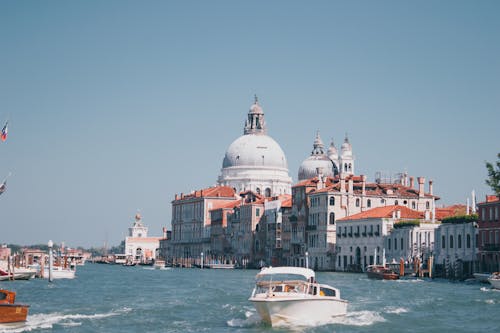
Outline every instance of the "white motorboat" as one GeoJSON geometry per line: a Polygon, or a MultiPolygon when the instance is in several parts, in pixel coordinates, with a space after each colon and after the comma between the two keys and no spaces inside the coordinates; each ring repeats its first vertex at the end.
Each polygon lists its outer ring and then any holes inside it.
{"type": "Polygon", "coordinates": [[[474,278],[478,281],[484,283],[488,283],[488,279],[491,275],[491,273],[473,273],[474,278]]]}
{"type": "Polygon", "coordinates": [[[496,289],[500,289],[500,272],[496,272],[492,274],[491,275],[488,279],[489,283],[496,289]]]}
{"type": "Polygon", "coordinates": [[[1,269],[0,270],[0,281],[11,280],[28,280],[36,276],[36,270],[31,269],[27,268],[15,268],[13,273],[11,272],[7,272],[1,269]]]}
{"type": "MultiPolygon", "coordinates": [[[[74,269],[66,268],[59,266],[56,266],[52,267],[52,278],[55,279],[74,279],[76,274],[76,272],[74,269]]],[[[48,267],[44,267],[43,277],[48,279],[49,277],[49,269],[48,267]]]]}
{"type": "Polygon", "coordinates": [[[272,326],[277,326],[294,324],[305,325],[329,323],[333,318],[346,315],[348,302],[340,298],[340,291],[328,285],[317,283],[315,279],[315,274],[313,270],[300,267],[269,267],[261,270],[256,277],[256,285],[249,300],[253,303],[262,320],[272,326]]]}

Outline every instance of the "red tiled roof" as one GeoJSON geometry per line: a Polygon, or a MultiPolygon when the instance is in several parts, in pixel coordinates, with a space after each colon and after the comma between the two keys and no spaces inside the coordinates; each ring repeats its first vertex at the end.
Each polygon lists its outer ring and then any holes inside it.
{"type": "Polygon", "coordinates": [[[215,187],[211,187],[195,191],[189,194],[185,194],[180,196],[176,196],[176,200],[182,200],[194,198],[209,197],[226,197],[228,198],[235,197],[235,191],[231,187],[225,186],[217,186],[215,187]]]}
{"type": "Polygon", "coordinates": [[[405,206],[395,205],[388,206],[373,208],[373,209],[356,214],[342,218],[341,220],[354,220],[376,218],[391,218],[394,212],[398,210],[400,211],[400,218],[407,219],[416,219],[424,217],[424,213],[413,210],[405,206]]]}
{"type": "Polygon", "coordinates": [[[459,215],[465,215],[466,211],[466,206],[461,204],[457,204],[451,206],[438,208],[437,206],[435,210],[436,214],[436,218],[437,220],[441,220],[444,218],[459,215]]]}

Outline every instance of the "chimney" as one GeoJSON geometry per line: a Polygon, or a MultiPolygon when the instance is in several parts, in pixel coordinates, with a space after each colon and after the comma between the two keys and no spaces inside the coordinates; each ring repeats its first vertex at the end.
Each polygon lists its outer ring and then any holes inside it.
{"type": "Polygon", "coordinates": [[[396,210],[396,218],[399,219],[401,218],[401,210],[396,210]]]}
{"type": "Polygon", "coordinates": [[[176,192],[175,196],[175,200],[178,200],[178,196],[176,192]]]}
{"type": "Polygon", "coordinates": [[[411,176],[409,177],[410,181],[409,187],[412,188],[414,188],[414,178],[415,177],[411,176]]]}
{"type": "Polygon", "coordinates": [[[429,194],[432,195],[433,195],[433,180],[429,180],[429,194]]]}
{"type": "Polygon", "coordinates": [[[419,197],[424,197],[424,188],[425,178],[423,177],[417,177],[417,182],[418,180],[419,187],[418,192],[419,190],[419,197]]]}
{"type": "Polygon", "coordinates": [[[340,176],[340,193],[345,193],[345,174],[341,173],[340,176]]]}
{"type": "Polygon", "coordinates": [[[396,211],[394,211],[396,210],[392,211],[392,218],[395,219],[396,217],[396,211]]]}
{"type": "Polygon", "coordinates": [[[348,192],[351,194],[353,194],[353,178],[351,177],[349,177],[348,184],[348,192]]]}
{"type": "Polygon", "coordinates": [[[163,239],[167,239],[167,228],[165,227],[162,228],[163,234],[163,239]]]}
{"type": "Polygon", "coordinates": [[[203,197],[203,190],[204,189],[200,190],[200,197],[203,197]]]}
{"type": "Polygon", "coordinates": [[[366,177],[365,175],[361,175],[362,183],[362,194],[363,196],[366,195],[366,177]]]}
{"type": "Polygon", "coordinates": [[[318,179],[317,186],[317,190],[323,189],[324,188],[323,179],[322,168],[316,168],[316,171],[318,179]]]}

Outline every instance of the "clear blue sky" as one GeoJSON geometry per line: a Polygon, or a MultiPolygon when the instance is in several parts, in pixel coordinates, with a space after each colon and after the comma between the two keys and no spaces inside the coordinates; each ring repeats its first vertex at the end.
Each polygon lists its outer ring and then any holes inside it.
{"type": "Polygon", "coordinates": [[[6,192],[0,196],[0,243],[28,244],[65,241],[68,246],[116,245],[123,239],[139,208],[152,235],[160,235],[162,225],[170,226],[172,198],[176,194],[215,185],[227,146],[243,133],[244,120],[256,93],[263,107],[270,135],[281,145],[288,159],[291,177],[296,181],[299,164],[310,154],[317,129],[327,145],[332,137],[339,146],[348,131],[356,159],[356,171],[372,180],[376,171],[394,172],[407,170],[410,175],[432,178],[441,204],[464,203],[473,188],[481,201],[487,193],[485,160],[495,161],[500,148],[500,1],[251,1],[0,1],[0,122],[10,119],[8,142],[0,144],[0,178],[12,172],[6,192]]]}

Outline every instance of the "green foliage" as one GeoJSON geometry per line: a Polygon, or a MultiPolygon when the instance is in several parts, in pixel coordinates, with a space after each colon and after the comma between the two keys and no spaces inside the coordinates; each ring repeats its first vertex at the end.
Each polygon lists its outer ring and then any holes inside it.
{"type": "Polygon", "coordinates": [[[496,163],[496,167],[491,163],[490,162],[486,162],[486,167],[488,171],[488,179],[485,181],[488,186],[490,186],[494,193],[498,196],[500,196],[500,153],[498,153],[497,157],[499,158],[498,159],[496,163]]]}
{"type": "Polygon", "coordinates": [[[453,216],[442,219],[441,223],[445,224],[447,223],[450,224],[459,224],[464,223],[477,222],[478,220],[478,215],[476,214],[473,214],[469,215],[461,215],[453,216]]]}
{"type": "Polygon", "coordinates": [[[404,228],[405,227],[416,227],[420,226],[420,220],[408,220],[406,221],[401,221],[394,224],[394,229],[404,228]]]}

